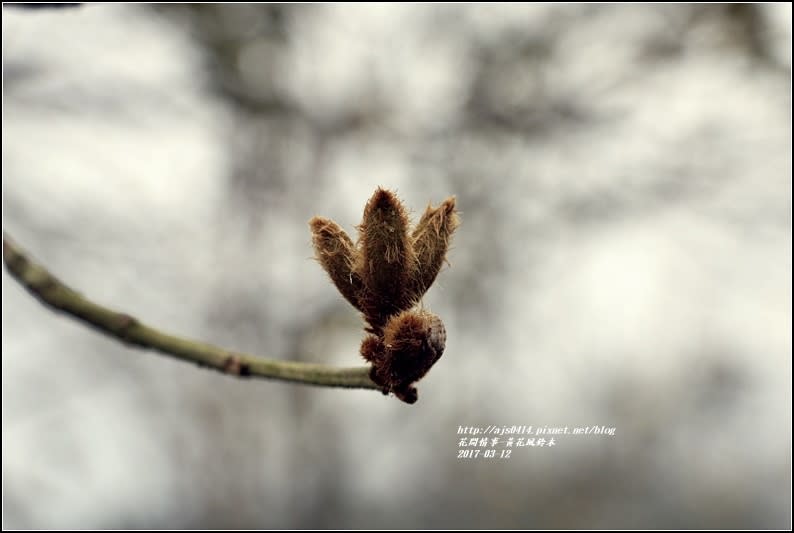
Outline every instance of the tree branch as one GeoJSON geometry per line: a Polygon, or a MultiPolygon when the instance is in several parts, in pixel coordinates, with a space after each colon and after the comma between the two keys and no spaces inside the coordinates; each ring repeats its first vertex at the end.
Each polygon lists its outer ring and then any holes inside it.
{"type": "Polygon", "coordinates": [[[318,386],[373,389],[381,390],[369,377],[370,367],[337,368],[316,364],[274,360],[231,351],[212,345],[172,335],[146,325],[126,313],[115,311],[92,302],[64,284],[44,268],[33,261],[4,233],[3,238],[3,259],[9,273],[26,289],[43,304],[57,312],[64,313],[113,338],[128,345],[154,350],[165,355],[214,369],[233,376],[267,378],[318,386]]]}

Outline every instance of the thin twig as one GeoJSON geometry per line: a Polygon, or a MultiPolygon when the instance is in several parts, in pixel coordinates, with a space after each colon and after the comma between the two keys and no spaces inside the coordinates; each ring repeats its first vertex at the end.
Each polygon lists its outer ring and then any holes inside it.
{"type": "Polygon", "coordinates": [[[146,325],[126,313],[116,311],[94,303],[63,283],[27,256],[5,233],[3,239],[3,259],[9,273],[41,303],[57,312],[64,313],[113,338],[128,345],[154,350],[164,355],[190,362],[238,377],[260,377],[318,386],[372,389],[380,389],[369,377],[370,367],[338,368],[315,364],[274,360],[231,351],[223,348],[169,334],[146,325]]]}

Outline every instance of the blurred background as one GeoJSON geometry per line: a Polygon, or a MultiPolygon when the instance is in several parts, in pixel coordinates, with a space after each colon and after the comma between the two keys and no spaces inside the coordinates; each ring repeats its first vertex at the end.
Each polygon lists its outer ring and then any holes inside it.
{"type": "Polygon", "coordinates": [[[447,352],[419,386],[419,402],[412,406],[374,392],[316,388],[264,381],[241,381],[116,343],[42,307],[2,270],[2,451],[4,528],[791,528],[791,4],[620,5],[204,5],[90,5],[49,11],[3,6],[3,229],[53,273],[89,297],[174,333],[270,357],[347,366],[360,364],[361,321],[313,260],[307,220],[317,214],[333,218],[351,232],[376,186],[395,189],[417,216],[427,204],[456,194],[463,221],[444,269],[424,302],[444,319],[448,332],[447,352]],[[457,459],[460,425],[612,426],[615,436],[558,437],[555,448],[515,448],[509,460],[457,459]]]}

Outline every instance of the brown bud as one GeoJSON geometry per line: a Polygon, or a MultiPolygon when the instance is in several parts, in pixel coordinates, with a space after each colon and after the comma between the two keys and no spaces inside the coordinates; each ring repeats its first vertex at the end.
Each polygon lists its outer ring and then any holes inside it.
{"type": "Polygon", "coordinates": [[[360,351],[365,360],[378,364],[382,361],[384,354],[384,347],[382,341],[377,337],[373,335],[366,336],[362,342],[360,351]]]}
{"type": "Polygon", "coordinates": [[[410,274],[415,268],[415,255],[408,237],[408,218],[404,207],[392,192],[379,188],[366,205],[362,222],[359,227],[360,237],[360,257],[355,269],[359,274],[366,288],[365,294],[360,303],[368,321],[376,332],[383,327],[388,317],[399,312],[409,305],[407,288],[410,280],[410,274]]]}
{"type": "Polygon", "coordinates": [[[451,236],[459,225],[459,219],[455,209],[455,198],[451,197],[442,202],[436,209],[429,205],[414,230],[412,236],[412,243],[417,257],[416,266],[411,276],[411,295],[414,300],[420,299],[435,280],[445,260],[451,236]]]}
{"type": "Polygon", "coordinates": [[[362,342],[360,350],[363,358],[371,363],[370,376],[385,394],[392,393],[407,404],[417,402],[418,394],[414,384],[426,374],[445,351],[446,332],[440,317],[414,307],[436,278],[445,260],[451,236],[459,224],[454,197],[449,198],[436,207],[429,206],[409,237],[409,223],[405,208],[393,192],[378,188],[365,207],[362,223],[358,226],[359,239],[356,245],[335,222],[315,216],[310,223],[317,258],[343,296],[363,313],[368,324],[365,329],[369,333],[362,342]]]}
{"type": "Polygon", "coordinates": [[[333,221],[322,217],[314,217],[309,223],[311,230],[314,248],[317,259],[329,275],[334,284],[347,301],[360,310],[359,297],[363,285],[359,276],[353,269],[357,259],[357,251],[352,241],[345,231],[333,221]]]}
{"type": "Polygon", "coordinates": [[[416,399],[416,391],[411,385],[422,378],[442,355],[445,347],[446,333],[443,323],[439,317],[426,311],[409,310],[403,312],[389,320],[384,329],[383,343],[384,351],[381,360],[373,363],[375,377],[373,380],[392,391],[402,400],[412,404],[416,399]]]}

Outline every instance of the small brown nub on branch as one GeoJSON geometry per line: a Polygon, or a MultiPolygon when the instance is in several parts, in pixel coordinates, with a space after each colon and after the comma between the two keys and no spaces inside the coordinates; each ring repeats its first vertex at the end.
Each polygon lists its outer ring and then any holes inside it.
{"type": "Polygon", "coordinates": [[[228,374],[236,376],[247,377],[251,375],[250,366],[246,363],[244,363],[240,357],[236,355],[230,355],[224,360],[223,367],[223,371],[228,374]]]}
{"type": "Polygon", "coordinates": [[[376,330],[384,325],[389,316],[402,310],[407,306],[406,289],[409,282],[409,273],[414,269],[415,255],[408,237],[408,219],[405,209],[393,192],[378,188],[366,205],[362,222],[359,228],[361,254],[356,268],[366,287],[366,295],[361,301],[362,309],[370,323],[376,330]]]}
{"type": "Polygon", "coordinates": [[[444,262],[448,248],[451,236],[459,225],[459,219],[455,209],[455,197],[450,197],[435,208],[429,205],[414,230],[412,236],[413,247],[417,256],[416,267],[411,276],[411,290],[414,300],[420,299],[435,280],[444,262]]]}
{"type": "Polygon", "coordinates": [[[333,221],[322,217],[314,217],[309,223],[311,230],[316,257],[328,274],[334,284],[347,301],[360,310],[359,300],[362,284],[360,277],[353,269],[356,262],[357,252],[352,241],[345,231],[333,221]]]}
{"type": "Polygon", "coordinates": [[[116,334],[126,343],[130,343],[129,335],[130,329],[138,323],[136,319],[129,315],[125,313],[119,313],[117,316],[117,324],[115,330],[116,334]]]}

